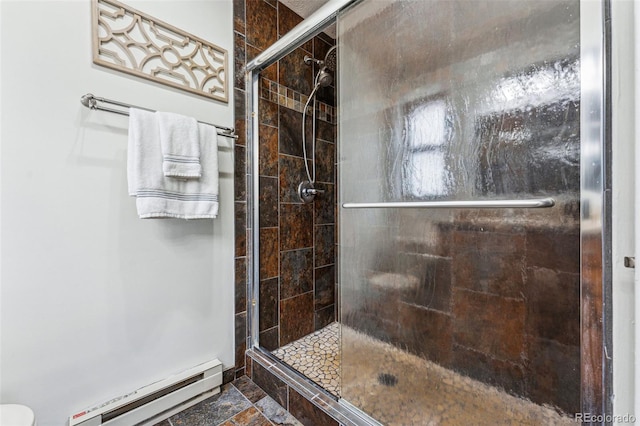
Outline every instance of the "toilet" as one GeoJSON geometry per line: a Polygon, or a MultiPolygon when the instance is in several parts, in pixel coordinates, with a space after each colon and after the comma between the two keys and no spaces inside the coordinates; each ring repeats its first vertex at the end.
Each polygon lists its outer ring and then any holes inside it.
{"type": "Polygon", "coordinates": [[[32,410],[27,406],[16,404],[0,404],[0,426],[35,426],[35,416],[32,410]]]}

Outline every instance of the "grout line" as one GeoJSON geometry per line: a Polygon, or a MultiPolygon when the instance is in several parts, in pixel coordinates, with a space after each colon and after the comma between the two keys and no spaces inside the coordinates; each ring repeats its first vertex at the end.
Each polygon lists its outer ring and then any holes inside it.
{"type": "MultiPolygon", "coordinates": [[[[276,426],[264,413],[256,404],[261,401],[267,398],[271,399],[277,404],[281,406],[278,402],[274,399],[263,389],[254,382],[251,378],[247,377],[248,380],[261,390],[262,390],[265,395],[254,403],[252,402],[236,387],[242,395],[251,405],[253,407],[272,425],[276,426]]],[[[287,412],[289,414],[290,414],[287,409],[283,407],[287,412]]]]}
{"type": "MultiPolygon", "coordinates": [[[[274,425],[274,424],[270,419],[266,417],[262,411],[252,402],[247,397],[239,388],[234,385],[235,380],[231,382],[230,383],[250,405],[250,407],[233,416],[232,418],[245,411],[252,407],[256,409],[260,415],[266,419],[269,423],[269,424],[274,425]]],[[[255,384],[251,379],[247,377],[251,382],[255,384]]],[[[258,401],[262,400],[264,397],[258,400],[258,401]]],[[[228,419],[224,421],[228,421],[230,419],[228,419]]],[[[268,396],[268,394],[264,393],[268,396]]]]}

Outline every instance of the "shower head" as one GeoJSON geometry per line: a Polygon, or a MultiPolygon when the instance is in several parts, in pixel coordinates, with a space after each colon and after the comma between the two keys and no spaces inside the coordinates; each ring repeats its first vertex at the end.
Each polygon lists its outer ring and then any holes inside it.
{"type": "Polygon", "coordinates": [[[337,61],[336,56],[336,52],[337,46],[332,46],[328,51],[325,56],[324,60],[316,59],[308,55],[304,56],[303,60],[306,65],[310,65],[314,64],[318,66],[326,68],[332,72],[336,72],[336,63],[337,61]]]}
{"type": "Polygon", "coordinates": [[[332,46],[327,53],[323,61],[318,61],[322,66],[316,77],[315,84],[324,87],[330,86],[333,81],[333,77],[331,73],[336,71],[336,46],[332,46]]]}
{"type": "Polygon", "coordinates": [[[334,72],[336,71],[337,53],[337,46],[332,46],[329,50],[325,56],[323,63],[323,65],[331,71],[334,72]]]}
{"type": "Polygon", "coordinates": [[[317,76],[316,77],[316,85],[318,85],[322,87],[326,87],[330,85],[332,83],[333,79],[330,72],[328,71],[328,67],[324,66],[319,72],[317,76]]]}

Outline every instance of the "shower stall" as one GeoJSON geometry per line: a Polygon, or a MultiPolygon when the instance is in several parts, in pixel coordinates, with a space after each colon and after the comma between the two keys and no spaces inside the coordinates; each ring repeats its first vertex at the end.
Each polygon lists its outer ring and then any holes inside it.
{"type": "Polygon", "coordinates": [[[607,277],[607,216],[610,208],[603,197],[607,184],[606,62],[605,53],[607,3],[594,1],[478,0],[332,0],[247,64],[247,92],[251,162],[252,271],[250,275],[249,356],[344,425],[571,424],[577,413],[611,414],[610,370],[605,352],[610,340],[607,277]],[[268,78],[270,67],[280,60],[299,63],[307,83],[290,93],[281,88],[283,65],[276,85],[268,78]],[[269,148],[265,114],[274,107],[281,119],[277,148],[269,148]],[[311,39],[335,21],[336,44],[311,39]],[[264,173],[265,158],[276,149],[273,181],[264,173]],[[283,118],[298,124],[282,129],[283,118]]]}

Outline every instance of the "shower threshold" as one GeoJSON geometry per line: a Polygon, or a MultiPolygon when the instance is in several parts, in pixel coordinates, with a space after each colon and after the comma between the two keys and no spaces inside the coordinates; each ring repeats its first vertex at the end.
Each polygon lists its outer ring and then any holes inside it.
{"type": "Polygon", "coordinates": [[[574,424],[573,419],[549,407],[539,405],[453,371],[335,322],[326,327],[280,348],[272,353],[276,357],[337,397],[341,397],[350,404],[377,419],[384,425],[465,425],[469,424],[484,425],[510,424],[533,425],[564,425],[574,424]]]}

